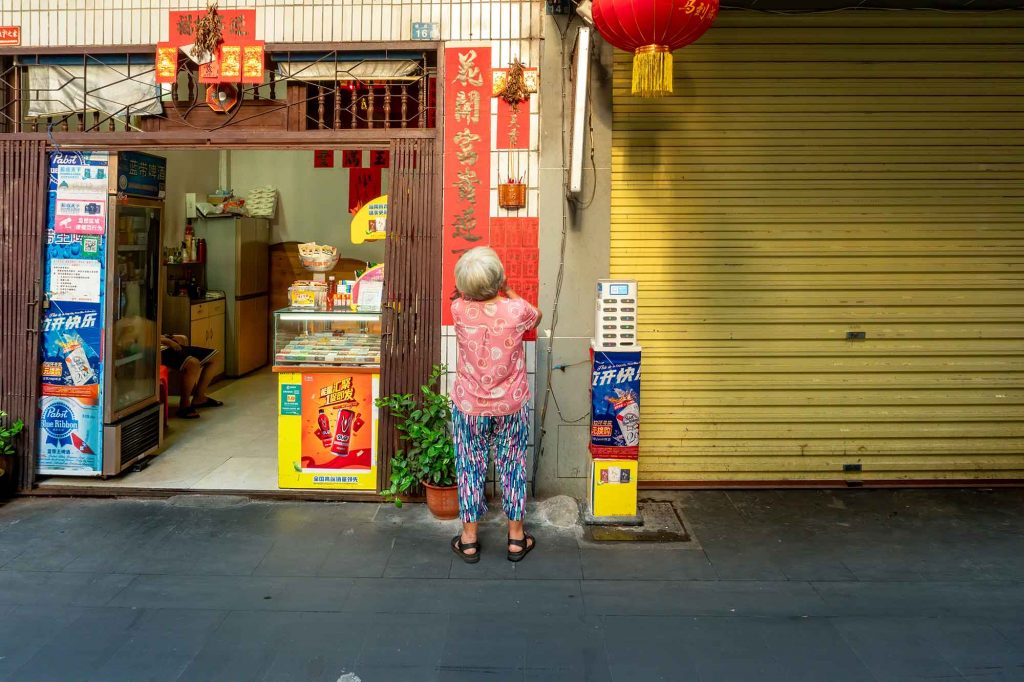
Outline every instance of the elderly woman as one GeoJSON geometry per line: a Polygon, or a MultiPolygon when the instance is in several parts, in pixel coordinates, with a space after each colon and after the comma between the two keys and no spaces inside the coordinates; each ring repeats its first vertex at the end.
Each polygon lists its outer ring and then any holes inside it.
{"type": "Polygon", "coordinates": [[[489,452],[495,451],[496,468],[501,481],[504,511],[508,519],[508,561],[518,562],[535,547],[536,540],[523,529],[526,486],[526,456],[529,433],[529,393],[523,336],[539,324],[542,314],[508,287],[502,263],[491,248],[479,247],[467,251],[455,266],[456,291],[451,306],[458,346],[457,375],[451,392],[459,502],[463,530],[451,543],[452,550],[468,563],[479,562],[478,520],[487,510],[484,488],[489,452]]]}

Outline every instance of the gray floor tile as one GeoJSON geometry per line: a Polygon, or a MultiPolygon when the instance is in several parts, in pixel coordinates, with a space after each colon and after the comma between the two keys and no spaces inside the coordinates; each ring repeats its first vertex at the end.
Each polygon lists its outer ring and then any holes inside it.
{"type": "Polygon", "coordinates": [[[100,574],[12,571],[2,570],[0,574],[0,604],[30,605],[85,606],[101,606],[106,604],[130,585],[137,576],[121,574],[100,574]]]}
{"type": "Polygon", "coordinates": [[[431,539],[398,537],[395,541],[383,574],[387,578],[446,578],[451,574],[452,561],[459,559],[442,543],[431,539]]]}
{"type": "Polygon", "coordinates": [[[175,576],[141,576],[131,586],[112,601],[112,605],[139,608],[182,608],[228,610],[249,610],[338,611],[347,610],[348,599],[353,586],[351,580],[336,578],[287,578],[265,577],[199,576],[175,576]]]}
{"type": "Polygon", "coordinates": [[[702,551],[687,549],[667,549],[655,547],[631,547],[609,546],[597,548],[584,547],[581,551],[584,578],[588,580],[714,580],[717,572],[702,551]]]}
{"type": "Polygon", "coordinates": [[[364,616],[359,619],[358,627],[364,634],[363,645],[358,657],[356,669],[399,667],[413,668],[420,667],[437,668],[441,660],[449,629],[449,614],[407,614],[399,618],[388,616],[364,616]]]}
{"type": "Polygon", "coordinates": [[[755,616],[804,616],[823,615],[825,607],[821,599],[811,586],[805,583],[738,581],[706,582],[626,581],[603,581],[585,580],[582,585],[587,614],[622,615],[676,616],[684,615],[755,616]]]}
{"type": "Polygon", "coordinates": [[[45,647],[49,646],[50,641],[72,623],[79,619],[87,610],[83,607],[74,607],[43,605],[36,604],[31,606],[10,606],[0,607],[0,612],[3,616],[0,620],[0,681],[23,679],[18,673],[19,669],[45,647]]]}
{"type": "Polygon", "coordinates": [[[834,627],[840,632],[863,663],[877,680],[896,682],[907,680],[961,679],[961,675],[924,636],[913,628],[908,628],[908,621],[890,618],[837,618],[832,620],[834,627]]]}
{"type": "Polygon", "coordinates": [[[131,632],[141,616],[141,612],[131,609],[101,608],[89,608],[73,621],[58,630],[54,630],[46,645],[42,647],[15,672],[11,679],[64,682],[74,679],[86,679],[90,672],[100,669],[118,649],[131,632]]]}
{"type": "Polygon", "coordinates": [[[104,682],[141,682],[149,680],[176,680],[202,649],[208,637],[223,621],[227,614],[223,612],[204,610],[161,609],[141,611],[138,619],[133,623],[122,644],[90,675],[80,678],[104,682]]]}
{"type": "Polygon", "coordinates": [[[394,535],[374,526],[346,528],[334,539],[318,569],[319,576],[378,578],[382,576],[389,560],[395,540],[394,535]]]}
{"type": "Polygon", "coordinates": [[[306,633],[302,626],[303,614],[292,612],[262,612],[240,611],[229,614],[224,620],[207,638],[204,646],[189,663],[178,679],[184,682],[208,682],[212,680],[262,680],[282,650],[293,644],[291,633],[306,633]]]}

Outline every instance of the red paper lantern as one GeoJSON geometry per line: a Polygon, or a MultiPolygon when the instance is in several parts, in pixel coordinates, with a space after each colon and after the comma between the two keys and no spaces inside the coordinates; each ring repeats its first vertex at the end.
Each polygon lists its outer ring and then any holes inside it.
{"type": "Polygon", "coordinates": [[[632,94],[644,97],[664,96],[672,93],[672,51],[692,43],[705,33],[718,15],[720,0],[593,0],[592,14],[595,26],[600,34],[615,47],[634,52],[632,94]]]}

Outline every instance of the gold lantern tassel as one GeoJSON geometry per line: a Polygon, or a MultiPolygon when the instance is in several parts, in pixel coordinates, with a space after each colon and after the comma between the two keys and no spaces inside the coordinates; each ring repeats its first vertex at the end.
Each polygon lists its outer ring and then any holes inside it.
{"type": "Polygon", "coordinates": [[[649,45],[637,49],[634,54],[632,78],[632,94],[641,97],[659,97],[673,94],[673,56],[667,46],[649,45]]]}

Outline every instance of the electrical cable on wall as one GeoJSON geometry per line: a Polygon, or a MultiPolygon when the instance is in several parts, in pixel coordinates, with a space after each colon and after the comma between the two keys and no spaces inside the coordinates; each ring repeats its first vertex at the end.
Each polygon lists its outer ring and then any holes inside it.
{"type": "MultiPolygon", "coordinates": [[[[562,223],[559,254],[559,263],[556,278],[550,326],[548,336],[548,349],[545,368],[546,384],[539,422],[541,434],[540,447],[533,461],[531,481],[531,495],[536,497],[536,485],[539,462],[545,451],[546,420],[550,401],[554,403],[556,411],[562,422],[571,424],[578,423],[589,417],[589,412],[576,419],[569,419],[564,416],[552,386],[555,332],[557,327],[559,303],[565,273],[565,255],[568,231],[568,206],[573,199],[567,196],[562,203],[562,223]]],[[[560,79],[560,120],[565,121],[566,105],[566,71],[571,78],[571,64],[567,64],[566,38],[575,21],[575,13],[568,21],[564,29],[559,32],[561,65],[562,73],[560,79]]],[[[568,187],[569,177],[569,168],[567,163],[566,132],[563,128],[561,132],[561,154],[560,161],[563,174],[563,187],[568,187]]],[[[591,160],[596,173],[596,164],[593,145],[593,129],[591,124],[591,160]]],[[[589,201],[582,208],[589,206],[593,201],[596,190],[596,178],[594,190],[589,201]]],[[[560,366],[561,370],[583,362],[560,366]]]]}

